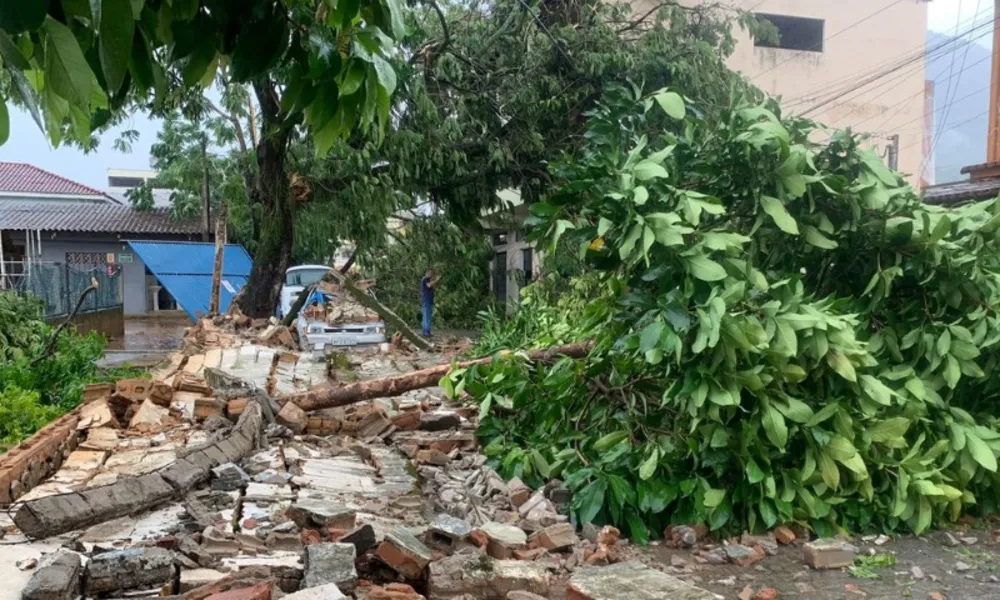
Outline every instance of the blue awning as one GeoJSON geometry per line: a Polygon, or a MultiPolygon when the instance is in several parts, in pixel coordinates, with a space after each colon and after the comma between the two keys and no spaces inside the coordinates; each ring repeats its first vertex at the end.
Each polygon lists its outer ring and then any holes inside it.
{"type": "MultiPolygon", "coordinates": [[[[209,309],[215,256],[215,243],[127,241],[132,249],[191,319],[197,321],[199,314],[206,315],[209,309]]],[[[220,290],[220,311],[227,311],[233,298],[247,282],[253,261],[244,248],[237,244],[227,244],[224,249],[222,280],[220,290]]]]}

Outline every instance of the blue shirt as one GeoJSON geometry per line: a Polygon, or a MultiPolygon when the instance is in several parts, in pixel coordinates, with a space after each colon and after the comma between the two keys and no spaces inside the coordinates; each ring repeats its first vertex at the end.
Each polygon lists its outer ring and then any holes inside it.
{"type": "Polygon", "coordinates": [[[421,280],[421,294],[422,302],[426,304],[433,304],[435,292],[435,288],[429,285],[431,277],[426,275],[421,280]]]}

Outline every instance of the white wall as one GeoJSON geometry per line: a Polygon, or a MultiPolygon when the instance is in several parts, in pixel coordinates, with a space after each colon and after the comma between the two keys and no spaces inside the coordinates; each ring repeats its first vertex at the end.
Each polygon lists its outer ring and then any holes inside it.
{"type": "MultiPolygon", "coordinates": [[[[496,255],[506,252],[506,303],[508,311],[513,310],[519,300],[520,290],[524,283],[537,275],[540,271],[541,257],[534,251],[533,244],[518,238],[522,236],[514,231],[507,231],[507,243],[498,245],[494,243],[493,247],[496,255]],[[527,249],[532,249],[532,272],[527,276],[523,271],[523,251],[527,249]]],[[[492,291],[496,294],[495,276],[496,260],[491,263],[491,276],[490,283],[492,291]]],[[[491,235],[491,241],[495,238],[491,235]]]]}

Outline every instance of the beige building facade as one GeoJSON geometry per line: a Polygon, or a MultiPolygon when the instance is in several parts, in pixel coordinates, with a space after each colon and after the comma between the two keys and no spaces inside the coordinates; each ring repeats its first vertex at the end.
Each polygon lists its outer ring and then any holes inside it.
{"type": "MultiPolygon", "coordinates": [[[[835,129],[850,129],[870,134],[872,146],[888,163],[907,175],[911,185],[920,186],[922,174],[933,172],[930,156],[927,97],[934,92],[926,83],[924,54],[927,32],[927,0],[729,0],[729,7],[752,12],[777,26],[780,38],[777,44],[752,39],[746,31],[734,31],[739,43],[729,62],[731,68],[744,74],[753,84],[773,96],[781,97],[785,113],[804,116],[835,129]]],[[[713,4],[717,0],[683,0],[687,4],[713,4]]]]}

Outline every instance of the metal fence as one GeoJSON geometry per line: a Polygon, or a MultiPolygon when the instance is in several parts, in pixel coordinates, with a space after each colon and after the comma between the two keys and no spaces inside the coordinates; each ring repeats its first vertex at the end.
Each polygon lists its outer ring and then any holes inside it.
{"type": "Polygon", "coordinates": [[[20,264],[15,268],[11,263],[7,263],[5,286],[21,293],[29,293],[38,297],[45,302],[45,316],[49,317],[69,314],[75,306],[81,293],[96,279],[98,286],[97,290],[89,294],[80,310],[84,312],[113,308],[122,305],[121,268],[110,270],[106,267],[58,263],[44,263],[32,262],[30,266],[20,264]]]}

